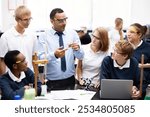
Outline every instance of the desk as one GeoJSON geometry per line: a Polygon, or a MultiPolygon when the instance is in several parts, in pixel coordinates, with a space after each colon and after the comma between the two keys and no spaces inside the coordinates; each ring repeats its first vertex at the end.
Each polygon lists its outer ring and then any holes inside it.
{"type": "MultiPolygon", "coordinates": [[[[93,100],[100,100],[100,97],[99,90],[96,91],[95,89],[95,95],[90,99],[93,100]]],[[[75,86],[75,90],[77,89],[81,89],[85,88],[77,83],[75,86]]]]}
{"type": "Polygon", "coordinates": [[[81,88],[81,86],[80,86],[77,84],[76,83],[74,90],[59,90],[53,91],[53,90],[44,96],[40,96],[35,98],[37,100],[97,100],[101,99],[99,97],[99,91],[97,92],[91,91],[87,91],[81,88]]]}
{"type": "Polygon", "coordinates": [[[102,100],[100,99],[100,95],[99,91],[97,91],[94,96],[93,96],[91,100],[102,100]]]}
{"type": "Polygon", "coordinates": [[[55,90],[57,91],[52,91],[49,93],[45,94],[45,96],[41,96],[34,98],[38,100],[38,99],[41,100],[39,99],[54,100],[91,100],[95,94],[96,92],[91,91],[79,90],[55,90]]]}

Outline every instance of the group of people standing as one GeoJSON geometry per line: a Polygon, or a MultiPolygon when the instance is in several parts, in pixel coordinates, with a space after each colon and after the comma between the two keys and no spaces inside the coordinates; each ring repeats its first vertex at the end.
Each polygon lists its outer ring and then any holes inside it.
{"type": "MultiPolygon", "coordinates": [[[[121,79],[130,79],[134,81],[134,85],[132,91],[132,97],[135,99],[140,99],[139,83],[140,79],[140,71],[139,64],[141,61],[141,55],[144,54],[144,63],[150,63],[150,55],[148,52],[150,45],[142,40],[142,37],[144,33],[141,25],[137,23],[131,25],[127,32],[127,40],[123,40],[122,27],[121,25],[119,29],[120,38],[113,46],[113,50],[111,54],[109,50],[111,45],[110,38],[107,29],[100,27],[96,28],[92,33],[91,37],[91,41],[89,44],[81,46],[81,43],[78,35],[75,30],[71,30],[66,28],[67,21],[67,17],[65,13],[61,8],[57,8],[53,9],[50,13],[50,20],[52,27],[43,33],[37,38],[35,34],[27,30],[28,27],[32,19],[31,15],[31,11],[25,6],[19,6],[15,11],[16,26],[10,29],[3,34],[0,40],[0,43],[2,43],[0,50],[0,71],[1,75],[0,82],[0,86],[2,93],[2,99],[14,99],[15,94],[19,94],[22,98],[26,89],[28,89],[30,83],[34,83],[34,76],[32,64],[32,59],[34,52],[38,52],[38,59],[47,59],[48,63],[46,69],[46,76],[47,81],[45,82],[48,87],[48,91],[55,90],[59,90],[74,89],[75,84],[77,79],[80,86],[86,87],[86,79],[90,79],[90,84],[87,84],[91,87],[96,91],[100,90],[100,80],[109,78],[112,79],[116,78],[121,79]],[[77,59],[77,65],[75,69],[75,60],[77,59]]],[[[144,69],[143,94],[143,98],[145,95],[145,90],[148,84],[150,84],[150,69],[146,68],[148,69],[144,69]]],[[[38,91],[37,95],[40,95],[41,91],[41,87],[42,83],[38,79],[38,91]]],[[[120,18],[116,22],[120,21],[120,18]]]]}
{"type": "MultiPolygon", "coordinates": [[[[31,15],[31,11],[25,6],[20,6],[15,10],[15,14],[16,26],[10,29],[3,34],[0,40],[3,46],[1,46],[0,51],[0,72],[1,70],[0,86],[2,93],[2,99],[13,99],[16,94],[20,95],[22,99],[25,91],[28,87],[30,83],[34,83],[32,75],[33,70],[32,63],[32,58],[35,52],[37,52],[39,59],[43,59],[42,57],[46,58],[49,61],[47,65],[47,70],[46,78],[47,80],[46,85],[48,86],[48,90],[72,89],[74,89],[75,81],[75,68],[74,64],[75,58],[79,59],[83,59],[83,52],[80,46],[81,46],[80,40],[75,30],[70,30],[66,29],[67,17],[63,10],[59,8],[53,9],[50,14],[50,21],[53,27],[49,29],[37,38],[32,32],[27,32],[27,29],[32,19],[31,15]],[[6,63],[6,59],[9,59],[9,63],[6,63]],[[10,60],[8,56],[13,57],[10,60]],[[24,70],[23,68],[24,65],[24,70]]],[[[39,90],[37,94],[40,94],[41,90],[41,83],[38,83],[39,90]]]]}

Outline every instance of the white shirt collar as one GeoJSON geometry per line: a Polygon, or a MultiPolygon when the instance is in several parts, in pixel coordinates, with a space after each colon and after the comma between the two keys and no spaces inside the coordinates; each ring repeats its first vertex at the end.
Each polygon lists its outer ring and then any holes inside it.
{"type": "MultiPolygon", "coordinates": [[[[54,29],[52,26],[51,30],[52,28],[52,33],[55,35],[57,31],[55,30],[54,29]]],[[[64,36],[66,34],[66,30],[65,30],[62,32],[64,36]]]]}
{"type": "Polygon", "coordinates": [[[23,34],[21,34],[18,32],[17,31],[14,26],[13,28],[12,26],[13,30],[13,34],[16,36],[24,35],[22,36],[27,35],[27,31],[26,30],[28,29],[25,30],[23,34]]]}
{"type": "Polygon", "coordinates": [[[13,81],[19,82],[23,81],[21,80],[25,78],[25,73],[23,72],[21,72],[20,78],[18,78],[9,70],[8,69],[8,73],[10,77],[13,81]]]}
{"type": "Polygon", "coordinates": [[[134,49],[138,48],[140,45],[141,47],[141,45],[143,42],[143,40],[139,41],[141,42],[135,47],[134,45],[134,49]]]}
{"type": "Polygon", "coordinates": [[[115,60],[113,60],[114,66],[114,67],[118,67],[119,69],[128,68],[130,67],[130,60],[129,58],[123,66],[118,65],[115,60]]]}

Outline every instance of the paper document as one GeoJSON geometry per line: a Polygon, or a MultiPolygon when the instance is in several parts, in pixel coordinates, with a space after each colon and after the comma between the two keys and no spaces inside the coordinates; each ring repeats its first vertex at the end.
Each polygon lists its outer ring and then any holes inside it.
{"type": "MultiPolygon", "coordinates": [[[[55,91],[52,91],[44,96],[43,99],[41,96],[42,99],[55,100],[91,100],[93,96],[94,96],[96,92],[83,90],[59,90],[55,91]]],[[[40,97],[37,97],[37,99],[40,99],[40,97]]]]}

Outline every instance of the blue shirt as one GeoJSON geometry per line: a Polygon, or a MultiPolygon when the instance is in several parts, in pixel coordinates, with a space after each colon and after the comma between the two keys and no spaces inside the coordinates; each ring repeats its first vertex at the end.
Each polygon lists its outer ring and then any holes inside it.
{"type": "Polygon", "coordinates": [[[38,41],[38,54],[40,57],[40,59],[44,59],[43,53],[45,53],[46,57],[49,61],[47,65],[47,71],[46,78],[49,80],[58,80],[65,79],[69,77],[70,77],[75,74],[75,58],[82,59],[83,57],[83,50],[82,52],[81,48],[77,51],[76,51],[71,48],[68,48],[69,47],[69,44],[74,43],[78,43],[80,47],[81,45],[80,40],[78,34],[73,30],[66,30],[64,31],[62,36],[63,38],[64,48],[67,48],[69,49],[65,52],[66,63],[66,67],[67,67],[65,72],[61,71],[61,59],[55,57],[54,53],[59,46],[59,36],[57,35],[55,30],[51,28],[52,29],[48,30],[44,33],[39,36],[38,41]]]}

